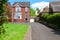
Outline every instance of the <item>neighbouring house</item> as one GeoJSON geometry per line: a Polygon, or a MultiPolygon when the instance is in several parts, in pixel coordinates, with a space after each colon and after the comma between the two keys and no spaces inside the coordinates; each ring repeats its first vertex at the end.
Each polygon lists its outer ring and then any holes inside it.
{"type": "Polygon", "coordinates": [[[47,5],[46,7],[42,9],[36,10],[36,14],[37,16],[41,13],[48,13],[49,11],[49,6],[47,5]]]}
{"type": "Polygon", "coordinates": [[[38,11],[36,9],[35,15],[38,15],[38,11]]]}
{"type": "Polygon", "coordinates": [[[7,8],[9,9],[7,10],[7,15],[9,16],[11,22],[30,22],[30,2],[16,2],[11,6],[9,2],[7,8]],[[9,12],[11,12],[9,13],[9,12]],[[10,14],[10,13],[12,13],[10,14]]]}
{"type": "MultiPolygon", "coordinates": [[[[59,13],[60,11],[60,1],[57,1],[53,2],[49,2],[49,5],[44,8],[43,9],[42,13],[47,13],[50,14],[55,13],[59,13]]],[[[40,12],[37,14],[40,14],[41,12],[41,10],[37,12],[40,12]]]]}
{"type": "Polygon", "coordinates": [[[42,13],[48,13],[49,11],[49,6],[47,6],[43,9],[42,13]]]}
{"type": "Polygon", "coordinates": [[[38,14],[44,10],[42,9],[38,9],[40,10],[36,10],[35,14],[38,15],[40,15],[38,14]]]}
{"type": "Polygon", "coordinates": [[[39,21],[41,18],[41,16],[43,13],[48,14],[59,13],[60,13],[60,1],[57,1],[53,2],[49,2],[49,5],[44,8],[43,9],[42,13],[40,9],[38,12],[38,14],[36,18],[36,21],[39,21]]]}
{"type": "Polygon", "coordinates": [[[35,12],[35,15],[39,15],[39,11],[40,11],[38,7],[35,12]]]}

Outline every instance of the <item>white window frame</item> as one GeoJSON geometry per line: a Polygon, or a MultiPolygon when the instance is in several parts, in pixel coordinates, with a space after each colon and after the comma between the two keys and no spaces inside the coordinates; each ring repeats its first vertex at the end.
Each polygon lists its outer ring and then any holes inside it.
{"type": "Polygon", "coordinates": [[[25,7],[25,11],[28,12],[28,7],[25,7]]]}
{"type": "Polygon", "coordinates": [[[22,19],[22,14],[20,13],[15,13],[14,15],[14,19],[22,19]],[[19,15],[20,18],[18,18],[19,15]]]}
{"type": "Polygon", "coordinates": [[[15,10],[17,12],[20,12],[21,11],[21,7],[17,6],[15,10]],[[19,10],[20,11],[18,11],[18,10],[19,10]]]}

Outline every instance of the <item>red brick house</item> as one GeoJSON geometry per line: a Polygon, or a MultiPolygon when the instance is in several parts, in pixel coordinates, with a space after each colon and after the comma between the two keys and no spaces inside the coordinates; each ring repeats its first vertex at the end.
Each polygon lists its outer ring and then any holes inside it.
{"type": "Polygon", "coordinates": [[[9,2],[7,8],[8,8],[7,13],[7,14],[10,18],[10,21],[13,22],[29,22],[30,20],[30,2],[16,2],[11,6],[9,2]],[[13,12],[11,14],[8,12],[13,12]]]}

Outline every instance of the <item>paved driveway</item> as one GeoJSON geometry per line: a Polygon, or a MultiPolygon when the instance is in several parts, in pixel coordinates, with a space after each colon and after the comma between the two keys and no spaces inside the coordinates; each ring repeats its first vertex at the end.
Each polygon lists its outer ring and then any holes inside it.
{"type": "Polygon", "coordinates": [[[31,30],[32,36],[31,34],[32,38],[31,36],[32,40],[60,40],[60,31],[58,31],[58,32],[45,26],[39,23],[29,23],[30,27],[31,25],[31,30]]]}

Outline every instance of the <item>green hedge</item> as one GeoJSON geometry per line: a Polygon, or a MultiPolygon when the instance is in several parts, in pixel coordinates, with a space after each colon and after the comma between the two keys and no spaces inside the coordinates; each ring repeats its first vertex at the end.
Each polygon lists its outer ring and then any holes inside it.
{"type": "Polygon", "coordinates": [[[53,25],[53,26],[56,25],[54,28],[60,29],[60,13],[56,13],[52,14],[42,14],[41,18],[43,18],[41,20],[45,22],[53,25]]]}

